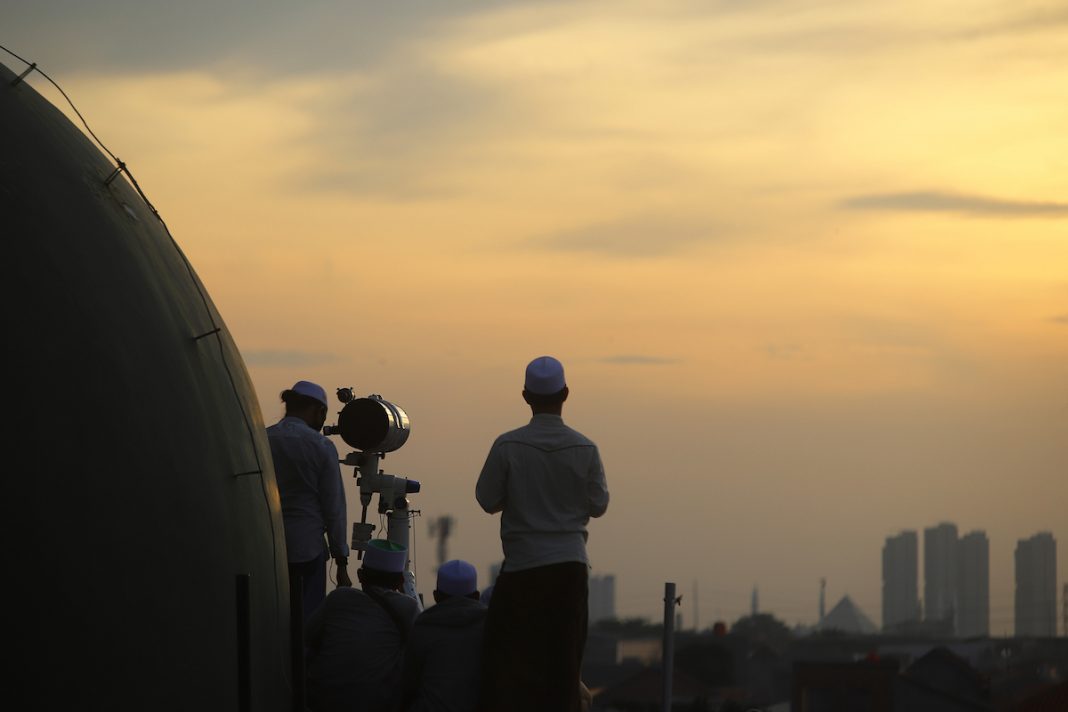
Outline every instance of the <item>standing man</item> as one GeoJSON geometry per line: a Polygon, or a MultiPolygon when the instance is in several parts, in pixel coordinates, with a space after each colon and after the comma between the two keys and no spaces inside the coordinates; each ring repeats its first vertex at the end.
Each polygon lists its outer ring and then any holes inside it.
{"type": "Polygon", "coordinates": [[[476,499],[487,513],[501,513],[500,530],[505,561],[495,584],[486,621],[481,711],[486,712],[560,711],[577,712],[580,708],[580,674],[588,620],[588,560],[586,549],[588,519],[605,513],[609,498],[602,461],[595,443],[562,422],[562,407],[569,393],[560,361],[544,355],[527,365],[522,396],[533,412],[530,424],[499,436],[491,448],[476,487],[476,499]]]}
{"type": "Polygon", "coordinates": [[[321,433],[328,409],[326,393],[320,385],[302,380],[279,396],[285,405],[285,417],[267,430],[281,501],[290,576],[290,580],[302,579],[303,621],[307,620],[326,596],[326,563],[328,551],[337,566],[337,586],[342,587],[352,586],[347,570],[349,548],[346,539],[346,505],[336,445],[321,433]]]}

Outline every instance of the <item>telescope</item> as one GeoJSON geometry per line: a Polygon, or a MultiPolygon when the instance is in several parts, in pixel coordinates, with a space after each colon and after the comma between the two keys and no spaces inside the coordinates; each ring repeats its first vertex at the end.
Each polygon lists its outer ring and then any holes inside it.
{"type": "MultiPolygon", "coordinates": [[[[337,388],[337,399],[344,404],[336,425],[325,426],[322,431],[326,435],[339,435],[345,443],[356,450],[347,454],[339,463],[354,467],[362,508],[360,521],[353,524],[351,546],[360,560],[377,526],[367,521],[367,512],[374,495],[378,494],[378,514],[387,516],[387,540],[400,544],[410,551],[410,518],[419,512],[409,511],[407,495],[420,492],[421,486],[417,480],[387,474],[378,466],[386,454],[398,450],[406,443],[410,433],[410,420],[403,409],[375,394],[360,398],[355,397],[353,387],[337,388]]],[[[418,601],[410,555],[405,566],[405,592],[418,601]]]]}
{"type": "Polygon", "coordinates": [[[337,434],[350,446],[364,452],[373,452],[383,454],[397,450],[405,444],[410,433],[410,422],[406,413],[398,406],[385,400],[380,395],[372,395],[362,398],[356,398],[351,387],[337,389],[337,397],[344,405],[340,412],[337,425],[324,427],[323,432],[327,435],[337,434]]]}

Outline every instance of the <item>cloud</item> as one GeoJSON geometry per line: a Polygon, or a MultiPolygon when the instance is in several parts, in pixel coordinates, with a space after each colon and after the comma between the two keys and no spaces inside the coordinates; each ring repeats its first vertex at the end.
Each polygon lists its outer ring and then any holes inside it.
{"type": "Polygon", "coordinates": [[[319,365],[336,360],[335,355],[328,353],[279,350],[253,350],[242,352],[243,357],[247,365],[267,367],[289,367],[319,365]]]}
{"type": "Polygon", "coordinates": [[[686,222],[672,218],[648,216],[598,223],[530,239],[527,244],[533,247],[552,251],[583,252],[626,258],[663,256],[685,250],[693,245],[712,240],[718,236],[715,230],[707,224],[686,222]]]}
{"type": "Polygon", "coordinates": [[[1059,2],[1045,7],[1034,8],[1019,12],[1015,12],[1011,15],[996,22],[979,25],[962,32],[959,36],[966,39],[979,39],[1009,35],[1038,33],[1039,32],[1059,32],[1064,26],[1068,25],[1068,9],[1059,2]]]}
{"type": "Polygon", "coordinates": [[[619,354],[598,359],[602,363],[621,365],[663,365],[679,363],[679,359],[638,355],[632,354],[619,354]]]}
{"type": "Polygon", "coordinates": [[[967,195],[935,191],[917,191],[913,192],[861,195],[845,199],[839,203],[839,207],[854,210],[904,212],[939,212],[981,216],[1013,218],[1068,216],[1068,203],[1018,201],[971,195],[967,195]]]}
{"type": "Polygon", "coordinates": [[[764,351],[770,358],[784,360],[795,360],[803,358],[805,356],[803,347],[799,345],[787,343],[785,344],[766,344],[764,351]]]}
{"type": "Polygon", "coordinates": [[[407,200],[451,195],[456,189],[452,182],[461,167],[476,164],[488,131],[508,108],[503,98],[490,87],[440,72],[428,58],[409,58],[384,70],[364,86],[332,96],[328,105],[317,107],[315,125],[301,138],[305,145],[324,158],[307,170],[299,185],[310,191],[334,191],[407,200]]]}
{"type": "Polygon", "coordinates": [[[1050,322],[1051,321],[1055,323],[1064,324],[1068,325],[1068,313],[1064,313],[1066,314],[1061,314],[1050,318],[1050,322]]]}
{"type": "Polygon", "coordinates": [[[258,69],[270,74],[341,71],[355,67],[371,68],[402,48],[437,36],[445,23],[486,10],[477,3],[412,0],[398,3],[342,2],[335,0],[258,0],[254,2],[217,2],[213,0],[188,0],[179,4],[166,0],[49,0],[40,2],[8,3],[4,9],[4,22],[10,41],[19,40],[12,49],[49,72],[113,72],[176,71],[224,65],[258,69]]]}

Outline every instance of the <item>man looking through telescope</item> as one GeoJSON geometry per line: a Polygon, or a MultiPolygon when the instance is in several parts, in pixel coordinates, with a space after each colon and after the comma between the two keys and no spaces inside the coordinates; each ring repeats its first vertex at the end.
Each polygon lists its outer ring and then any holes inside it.
{"type": "Polygon", "coordinates": [[[404,585],[404,574],[408,553],[405,547],[388,540],[372,539],[367,543],[362,562],[357,574],[362,588],[336,588],[308,621],[308,707],[314,712],[393,712],[401,707],[401,679],[405,646],[420,607],[417,600],[400,592],[404,585]]]}
{"type": "Polygon", "coordinates": [[[333,442],[320,433],[326,418],[328,407],[326,392],[317,384],[302,380],[279,395],[286,408],[284,417],[267,431],[281,501],[290,576],[291,580],[302,579],[302,617],[305,622],[326,596],[326,561],[328,552],[337,565],[337,585],[344,588],[352,585],[347,570],[349,548],[346,538],[346,505],[337,449],[333,442]],[[324,544],[324,532],[328,542],[324,544]]]}
{"type": "Polygon", "coordinates": [[[578,712],[581,664],[587,632],[588,592],[587,522],[605,513],[609,498],[602,462],[596,444],[562,422],[562,407],[569,394],[562,365],[554,357],[542,356],[527,365],[522,396],[533,412],[530,424],[496,438],[476,484],[476,499],[487,513],[501,513],[500,529],[505,561],[495,584],[485,624],[481,710],[485,712],[561,711],[578,712]]]}

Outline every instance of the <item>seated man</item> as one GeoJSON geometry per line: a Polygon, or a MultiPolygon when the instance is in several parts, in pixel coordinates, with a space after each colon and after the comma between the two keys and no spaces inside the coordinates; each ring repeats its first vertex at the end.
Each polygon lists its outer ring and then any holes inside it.
{"type": "Polygon", "coordinates": [[[437,575],[437,587],[433,594],[436,605],[429,608],[416,619],[405,656],[403,682],[405,711],[410,712],[474,712],[478,701],[483,627],[487,608],[479,601],[476,570],[469,562],[453,560],[441,565],[437,575]]]}
{"type": "Polygon", "coordinates": [[[357,575],[363,590],[352,588],[337,588],[331,592],[309,621],[306,638],[309,651],[307,665],[308,707],[317,712],[382,712],[399,709],[401,694],[400,685],[405,643],[421,607],[416,600],[399,592],[403,586],[407,552],[404,547],[389,541],[377,539],[369,542],[357,575]]]}

